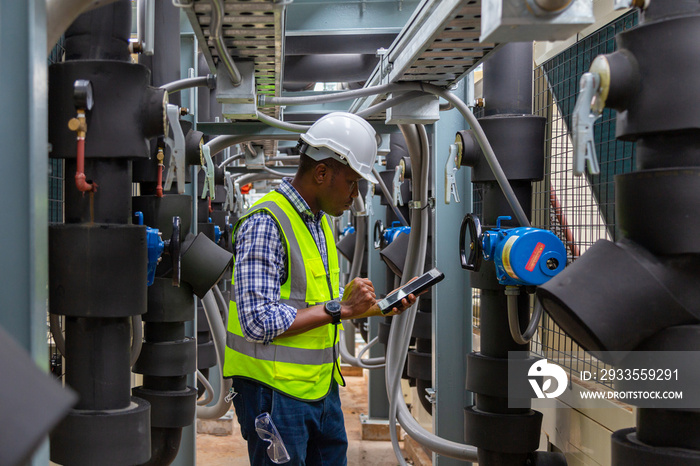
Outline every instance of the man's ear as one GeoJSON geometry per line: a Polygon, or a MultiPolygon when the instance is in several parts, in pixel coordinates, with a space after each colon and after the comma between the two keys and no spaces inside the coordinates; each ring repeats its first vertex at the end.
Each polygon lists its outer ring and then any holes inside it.
{"type": "Polygon", "coordinates": [[[318,184],[323,184],[326,179],[330,176],[330,167],[323,162],[318,162],[314,168],[314,181],[318,184]]]}

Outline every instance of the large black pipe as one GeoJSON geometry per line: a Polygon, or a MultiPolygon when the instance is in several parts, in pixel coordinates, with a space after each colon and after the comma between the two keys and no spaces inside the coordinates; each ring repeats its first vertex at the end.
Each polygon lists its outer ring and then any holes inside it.
{"type": "MultiPolygon", "coordinates": [[[[615,243],[601,239],[578,260],[538,290],[544,308],[561,327],[586,349],[613,351],[646,351],[658,354],[668,351],[697,351],[700,328],[700,308],[696,294],[700,284],[700,244],[697,240],[698,211],[700,188],[697,182],[700,166],[697,134],[700,124],[696,109],[700,100],[695,81],[698,73],[697,62],[686,57],[698,55],[699,46],[700,4],[696,1],[680,0],[676,2],[651,2],[639,27],[617,35],[618,52],[597,59],[610,63],[610,91],[618,93],[609,103],[618,110],[616,135],[619,139],[637,141],[638,157],[635,172],[617,175],[615,181],[617,222],[623,239],[615,243]],[[631,84],[641,91],[629,99],[620,90],[631,84]],[[581,289],[592,290],[580,302],[574,297],[581,289]],[[669,94],[670,100],[660,99],[669,94]]],[[[696,433],[698,421],[697,409],[653,409],[639,408],[636,427],[613,433],[611,453],[615,466],[652,465],[657,466],[700,465],[700,442],[696,433]]],[[[624,370],[626,360],[621,358],[610,361],[624,370]]],[[[678,370],[697,372],[686,376],[692,379],[698,372],[692,365],[678,370]]]]}
{"type": "Polygon", "coordinates": [[[49,84],[49,135],[53,148],[51,157],[69,159],[65,169],[72,175],[76,170],[76,135],[67,128],[68,120],[75,116],[74,83],[76,79],[89,80],[92,86],[94,106],[86,109],[87,131],[85,151],[85,170],[87,178],[96,182],[97,192],[79,192],[71,175],[65,181],[66,224],[52,225],[49,234],[49,312],[65,316],[66,362],[66,382],[81,395],[78,405],[51,435],[51,460],[60,464],[140,464],[150,457],[150,403],[130,394],[131,319],[144,313],[146,308],[146,287],[145,264],[147,259],[145,227],[131,224],[131,160],[148,155],[143,136],[163,131],[162,124],[153,126],[149,121],[162,119],[162,93],[147,87],[148,71],[131,63],[128,46],[131,24],[131,1],[123,0],[80,16],[66,33],[66,62],[51,66],[49,84]]]}
{"type": "MultiPolygon", "coordinates": [[[[542,414],[527,407],[509,408],[507,370],[509,351],[527,352],[530,346],[517,344],[510,335],[505,287],[497,282],[493,262],[483,262],[480,270],[471,274],[472,286],[480,289],[481,330],[480,351],[469,354],[467,368],[467,389],[475,393],[475,404],[465,409],[465,442],[477,446],[479,463],[483,466],[520,466],[528,464],[544,464],[545,460],[564,465],[562,458],[534,452],[538,449],[542,414]]],[[[479,120],[493,146],[496,155],[513,188],[519,202],[529,218],[531,210],[532,181],[541,180],[544,175],[544,119],[530,115],[532,100],[532,43],[512,43],[505,45],[492,55],[484,65],[484,93],[487,115],[479,120]]],[[[472,181],[482,193],[482,224],[487,229],[495,226],[497,217],[507,215],[514,216],[470,132],[459,132],[464,154],[462,164],[472,166],[472,181]]],[[[529,320],[529,296],[524,293],[517,297],[521,327],[529,320]]],[[[517,221],[503,222],[503,226],[515,226],[517,221]]]]}

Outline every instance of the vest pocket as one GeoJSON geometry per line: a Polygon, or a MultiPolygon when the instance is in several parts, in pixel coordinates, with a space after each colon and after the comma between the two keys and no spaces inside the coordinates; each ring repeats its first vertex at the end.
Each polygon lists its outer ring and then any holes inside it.
{"type": "Polygon", "coordinates": [[[305,262],[307,273],[307,283],[306,298],[307,302],[313,304],[327,301],[331,297],[328,297],[328,282],[324,265],[322,259],[319,257],[306,259],[305,262]]]}

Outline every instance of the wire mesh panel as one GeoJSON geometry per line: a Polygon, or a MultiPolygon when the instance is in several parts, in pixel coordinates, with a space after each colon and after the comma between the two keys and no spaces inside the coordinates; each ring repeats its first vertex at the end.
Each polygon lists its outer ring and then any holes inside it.
{"type": "MultiPolygon", "coordinates": [[[[613,52],[616,48],[615,34],[638,25],[638,14],[634,10],[590,35],[541,65],[534,70],[534,86],[533,113],[547,118],[545,154],[545,179],[533,185],[533,226],[553,231],[566,245],[569,263],[575,260],[599,239],[615,241],[619,235],[615,224],[614,175],[633,171],[635,154],[633,143],[617,141],[615,137],[615,110],[606,109],[594,127],[596,151],[600,167],[600,174],[575,177],[573,173],[572,114],[578,94],[580,78],[589,68],[596,56],[613,52]]],[[[571,380],[583,371],[597,372],[606,366],[586,352],[566,334],[545,313],[537,336],[531,344],[531,351],[544,356],[568,370],[571,380]]]]}
{"type": "MultiPolygon", "coordinates": [[[[49,223],[64,223],[64,218],[64,163],[64,159],[59,159],[49,158],[48,197],[49,223]]],[[[48,332],[48,339],[50,370],[53,375],[60,378],[63,374],[63,361],[50,332],[48,332]]],[[[63,37],[61,39],[48,56],[48,65],[63,61],[64,52],[63,41],[63,37]]],[[[49,325],[47,322],[47,329],[49,325]]]]}

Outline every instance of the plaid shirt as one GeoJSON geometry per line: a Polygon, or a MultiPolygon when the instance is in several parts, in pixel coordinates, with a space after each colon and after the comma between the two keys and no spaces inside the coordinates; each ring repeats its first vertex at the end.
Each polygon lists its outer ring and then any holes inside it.
{"type": "MultiPolygon", "coordinates": [[[[290,327],[296,317],[297,309],[285,304],[280,303],[280,288],[287,278],[287,259],[285,250],[277,223],[268,212],[263,210],[250,215],[239,227],[234,240],[235,258],[234,284],[239,318],[244,336],[249,341],[267,344],[290,327]]],[[[289,178],[285,178],[277,190],[291,202],[307,226],[318,247],[328,274],[328,260],[321,220],[325,214],[321,211],[314,215],[307,203],[291,184],[289,178]]]]}

